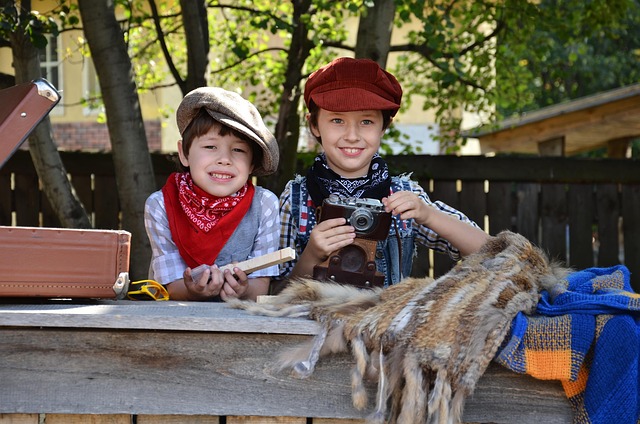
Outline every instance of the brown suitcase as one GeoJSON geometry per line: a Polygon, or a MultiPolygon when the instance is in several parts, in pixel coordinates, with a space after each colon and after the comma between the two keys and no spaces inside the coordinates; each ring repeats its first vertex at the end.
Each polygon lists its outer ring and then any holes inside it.
{"type": "MultiPolygon", "coordinates": [[[[91,230],[0,226],[0,297],[79,298],[98,298],[117,299],[125,297],[129,284],[128,271],[131,233],[118,230],[91,230]]],[[[35,81],[0,90],[0,166],[2,166],[36,126],[61,99],[56,89],[43,78],[35,81]]]]}

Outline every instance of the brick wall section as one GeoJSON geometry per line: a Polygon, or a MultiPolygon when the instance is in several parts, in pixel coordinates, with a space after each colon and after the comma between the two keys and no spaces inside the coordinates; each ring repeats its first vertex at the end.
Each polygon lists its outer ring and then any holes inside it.
{"type": "MultiPolygon", "coordinates": [[[[92,151],[110,151],[111,148],[107,125],[95,122],[81,123],[58,123],[52,124],[55,141],[58,147],[63,150],[70,151],[77,151],[81,150],[92,151]]],[[[161,151],[161,123],[157,120],[144,122],[149,151],[161,151]]]]}

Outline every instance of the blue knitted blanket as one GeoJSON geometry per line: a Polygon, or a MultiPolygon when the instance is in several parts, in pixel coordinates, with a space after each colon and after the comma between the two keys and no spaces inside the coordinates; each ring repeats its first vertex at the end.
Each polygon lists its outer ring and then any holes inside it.
{"type": "Polygon", "coordinates": [[[513,320],[511,331],[495,357],[495,361],[516,372],[528,374],[540,379],[561,380],[565,392],[574,410],[574,424],[640,424],[640,295],[634,292],[630,286],[628,269],[621,265],[609,268],[590,268],[570,274],[567,278],[567,288],[553,300],[548,292],[543,292],[535,315],[527,316],[521,313],[513,320]]]}

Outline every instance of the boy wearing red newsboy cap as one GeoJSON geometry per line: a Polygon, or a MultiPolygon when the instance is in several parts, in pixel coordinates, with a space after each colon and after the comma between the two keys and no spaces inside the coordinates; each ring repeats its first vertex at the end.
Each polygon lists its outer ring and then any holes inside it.
{"type": "Polygon", "coordinates": [[[378,153],[383,135],[401,106],[402,88],[396,78],[372,60],[341,57],[318,69],[309,76],[304,89],[304,100],[308,109],[307,120],[310,131],[323,148],[305,176],[297,176],[287,184],[280,197],[281,247],[295,246],[298,259],[281,266],[281,278],[312,277],[314,266],[322,263],[333,253],[354,243],[357,231],[342,217],[318,221],[316,211],[332,193],[344,198],[375,199],[381,201],[386,212],[392,212],[392,221],[387,238],[377,242],[375,255],[376,269],[385,275],[384,286],[397,283],[410,274],[417,242],[457,260],[478,250],[491,237],[462,213],[439,201],[432,201],[422,187],[408,175],[390,176],[387,165],[378,153]]]}

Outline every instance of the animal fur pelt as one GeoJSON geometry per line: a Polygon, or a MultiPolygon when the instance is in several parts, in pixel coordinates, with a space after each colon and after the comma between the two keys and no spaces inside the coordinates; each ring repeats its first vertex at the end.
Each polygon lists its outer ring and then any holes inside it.
{"type": "Polygon", "coordinates": [[[321,323],[322,331],[308,344],[282,354],[281,363],[283,368],[291,367],[299,377],[310,376],[320,356],[351,350],[355,360],[351,378],[353,405],[362,410],[367,406],[367,396],[363,381],[366,376],[378,376],[377,406],[366,422],[407,424],[426,423],[457,423],[461,421],[464,401],[472,392],[509,330],[511,321],[519,311],[530,313],[535,310],[541,289],[556,285],[566,272],[560,267],[550,263],[545,254],[520,235],[506,231],[490,239],[479,252],[468,256],[449,272],[436,280],[409,278],[386,289],[359,290],[351,286],[305,279],[294,281],[270,303],[260,304],[236,300],[229,305],[258,314],[273,316],[307,317],[321,323]]]}

